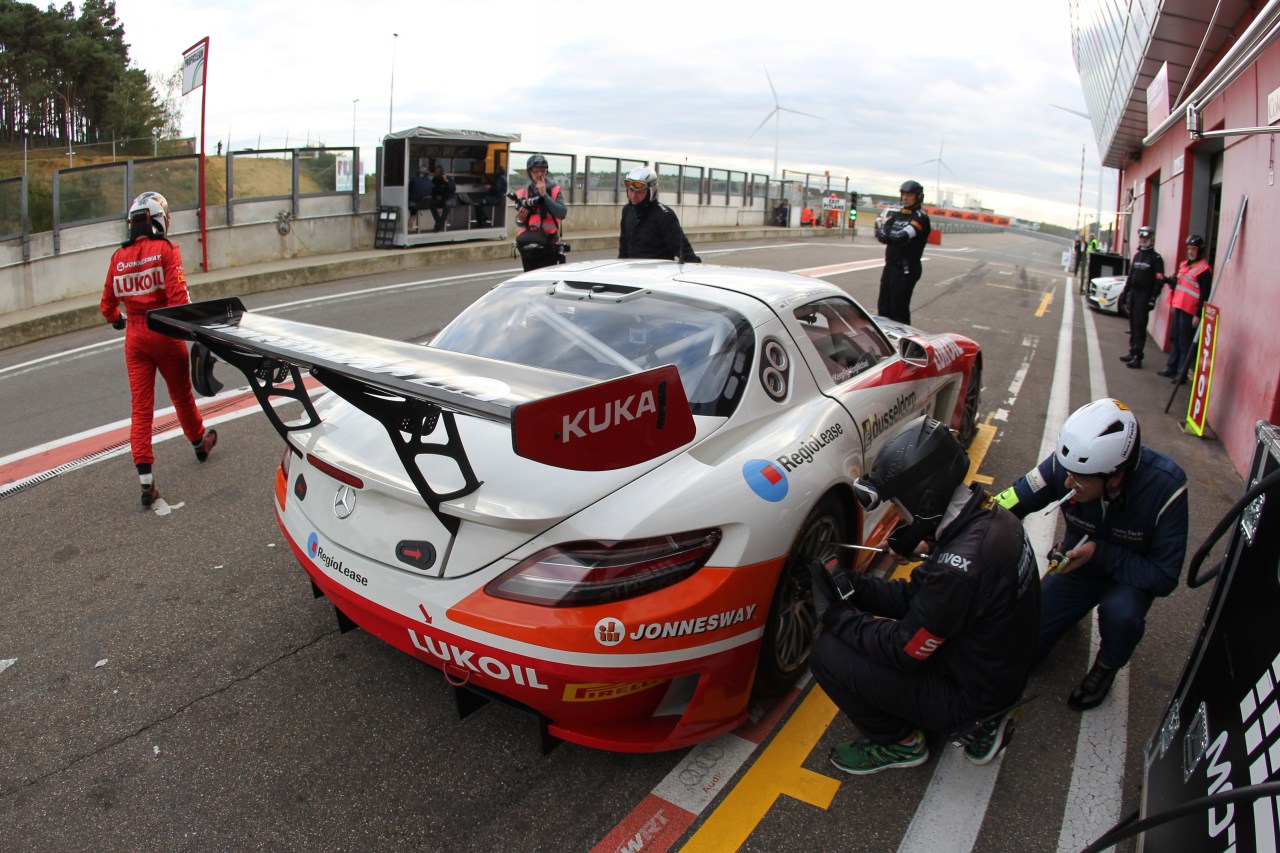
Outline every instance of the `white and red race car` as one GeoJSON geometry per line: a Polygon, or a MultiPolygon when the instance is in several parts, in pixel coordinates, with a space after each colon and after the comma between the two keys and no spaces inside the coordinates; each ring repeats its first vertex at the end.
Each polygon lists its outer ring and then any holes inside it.
{"type": "Polygon", "coordinates": [[[602,749],[637,752],[681,748],[744,723],[751,696],[782,692],[804,671],[815,631],[805,556],[830,557],[839,543],[879,544],[897,519],[860,510],[850,488],[894,430],[922,413],[938,417],[970,441],[977,427],[982,358],[976,343],[960,335],[935,335],[873,319],[841,289],[820,280],[771,271],[649,261],[599,261],[557,266],[521,275],[490,290],[424,346],[256,315],[234,298],[152,311],[148,323],[160,332],[201,342],[243,372],[287,446],[276,475],[275,510],[281,528],[318,592],[334,603],[343,626],[357,625],[438,669],[467,696],[495,697],[535,711],[544,735],[602,749]],[[285,422],[273,404],[284,397],[304,406],[302,418],[285,422]],[[311,402],[304,370],[333,392],[311,402]]]}

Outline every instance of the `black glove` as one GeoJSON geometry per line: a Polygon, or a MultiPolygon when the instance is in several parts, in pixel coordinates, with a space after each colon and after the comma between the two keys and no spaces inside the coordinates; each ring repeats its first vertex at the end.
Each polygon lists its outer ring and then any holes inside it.
{"type": "Polygon", "coordinates": [[[112,327],[117,330],[123,330],[127,327],[127,322],[125,317],[122,315],[111,323],[112,327]]]}
{"type": "Polygon", "coordinates": [[[826,624],[826,615],[836,603],[836,595],[827,571],[822,562],[814,558],[807,558],[808,569],[810,575],[813,601],[817,620],[821,623],[826,624]]]}
{"type": "Polygon", "coordinates": [[[877,240],[883,244],[888,244],[888,240],[881,226],[877,223],[874,230],[874,235],[877,240]]]}
{"type": "Polygon", "coordinates": [[[888,236],[889,242],[899,245],[904,245],[910,241],[911,237],[905,230],[896,230],[890,232],[888,236]]]}
{"type": "Polygon", "coordinates": [[[897,526],[890,534],[887,539],[888,546],[896,553],[903,557],[912,558],[916,557],[917,548],[923,538],[922,531],[913,524],[904,523],[897,526]]]}
{"type": "Polygon", "coordinates": [[[1148,300],[1147,307],[1148,311],[1154,310],[1156,306],[1157,302],[1156,298],[1154,296],[1148,300]]]}

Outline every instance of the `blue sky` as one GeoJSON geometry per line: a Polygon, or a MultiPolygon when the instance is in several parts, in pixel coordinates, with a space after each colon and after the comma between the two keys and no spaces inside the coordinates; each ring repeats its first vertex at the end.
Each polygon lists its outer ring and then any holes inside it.
{"type": "MultiPolygon", "coordinates": [[[[176,70],[184,49],[210,36],[206,144],[264,147],[359,143],[368,158],[387,130],[423,125],[521,133],[520,149],[621,156],[769,173],[774,161],[774,122],[750,136],[773,107],[766,67],[783,106],[819,117],[782,114],[778,152],[779,168],[849,176],[859,191],[890,193],[908,176],[921,181],[932,199],[936,186],[1007,214],[1073,226],[1081,187],[1081,148],[1086,148],[1082,210],[1098,209],[1099,167],[1091,123],[1054,106],[1085,110],[1071,51],[1067,3],[1032,0],[991,0],[980,5],[931,1],[872,5],[833,0],[761,8],[652,0],[625,14],[576,0],[547,4],[493,0],[485,4],[314,0],[307,3],[116,0],[134,64],[153,74],[176,70]]],[[[199,132],[200,90],[184,98],[184,132],[199,132]]],[[[1104,208],[1113,205],[1116,172],[1102,175],[1104,208]]]]}

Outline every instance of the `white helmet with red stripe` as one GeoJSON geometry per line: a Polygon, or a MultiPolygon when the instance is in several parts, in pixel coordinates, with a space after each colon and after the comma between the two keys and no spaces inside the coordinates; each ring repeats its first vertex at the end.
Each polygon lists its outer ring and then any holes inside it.
{"type": "Polygon", "coordinates": [[[136,215],[145,212],[163,237],[168,234],[170,221],[169,206],[166,198],[158,192],[149,191],[141,193],[133,202],[128,213],[128,220],[132,221],[136,215]]]}

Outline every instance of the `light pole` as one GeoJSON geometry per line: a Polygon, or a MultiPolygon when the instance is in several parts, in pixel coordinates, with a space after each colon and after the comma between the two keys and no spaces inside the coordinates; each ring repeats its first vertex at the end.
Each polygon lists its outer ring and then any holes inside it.
{"type": "Polygon", "coordinates": [[[390,98],[388,133],[393,133],[394,95],[395,52],[396,42],[398,38],[398,33],[393,33],[393,43],[391,59],[390,98]]]}
{"type": "Polygon", "coordinates": [[[356,149],[356,138],[357,134],[356,129],[356,106],[360,99],[356,97],[353,101],[353,149],[356,149]]]}

